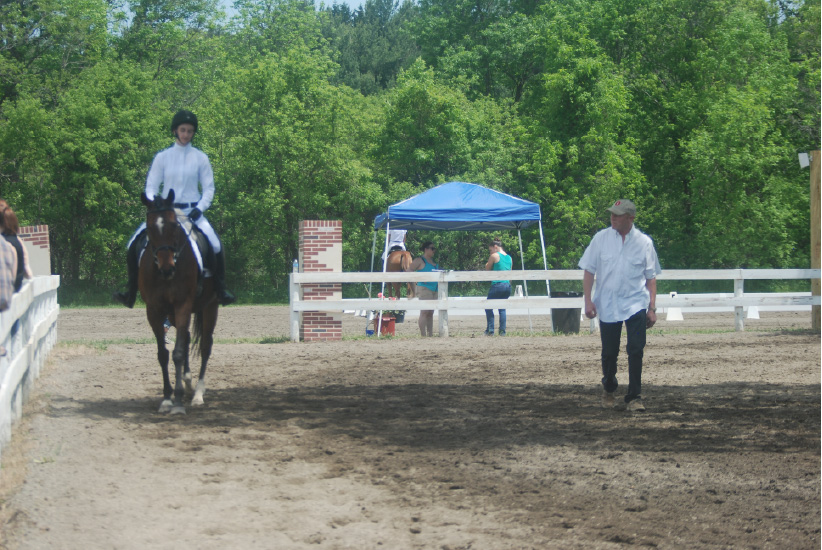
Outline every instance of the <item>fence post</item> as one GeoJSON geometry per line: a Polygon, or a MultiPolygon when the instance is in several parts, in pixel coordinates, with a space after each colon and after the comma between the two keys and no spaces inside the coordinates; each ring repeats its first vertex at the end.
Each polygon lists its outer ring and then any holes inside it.
{"type": "MultiPolygon", "coordinates": [[[[735,327],[736,331],[744,331],[744,317],[743,306],[735,306],[735,327]]],[[[741,273],[738,278],[734,279],[734,297],[742,297],[744,292],[744,280],[741,273]]]]}
{"type": "MultiPolygon", "coordinates": [[[[821,241],[820,214],[821,201],[820,194],[820,181],[822,178],[820,171],[820,151],[816,150],[811,153],[810,191],[811,243],[811,269],[819,269],[821,262],[820,245],[821,241]]],[[[812,328],[815,330],[820,330],[820,306],[816,305],[812,305],[812,328]]],[[[822,289],[819,278],[811,280],[811,292],[813,296],[819,296],[822,289]]]]}
{"type": "Polygon", "coordinates": [[[290,319],[290,336],[292,342],[299,342],[300,332],[299,314],[295,309],[296,304],[299,300],[299,285],[294,280],[294,274],[299,272],[298,266],[294,266],[292,273],[289,276],[289,297],[290,319]]]}
{"type": "MultiPolygon", "coordinates": [[[[449,335],[448,318],[448,309],[442,309],[438,311],[439,336],[446,339],[449,335]]],[[[444,280],[444,273],[441,273],[439,282],[438,283],[438,301],[447,300],[448,296],[448,282],[444,280]]]]}

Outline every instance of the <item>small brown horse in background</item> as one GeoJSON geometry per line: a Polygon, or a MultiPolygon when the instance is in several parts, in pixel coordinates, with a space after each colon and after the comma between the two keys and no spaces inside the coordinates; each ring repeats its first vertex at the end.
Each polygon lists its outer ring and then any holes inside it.
{"type": "Polygon", "coordinates": [[[182,216],[174,207],[174,191],[170,190],[167,199],[158,196],[151,202],[143,192],[142,199],[147,208],[146,227],[148,245],[139,263],[139,289],[146,306],[147,317],[157,341],[158,357],[163,376],[163,400],[158,411],[164,413],[185,414],[183,380],[189,393],[192,391],[189,365],[190,325],[192,314],[194,317],[194,344],[199,343],[201,365],[198,382],[191,402],[192,406],[202,405],[205,388],[205,374],[213,343],[213,332],[216,325],[218,305],[212,278],[203,279],[202,290],[198,296],[198,263],[189,238],[178,216],[182,216]],[[165,345],[165,333],[163,325],[166,318],[176,327],[177,337],[172,356],[175,365],[176,377],[173,398],[168,369],[169,353],[165,345]]]}
{"type": "MultiPolygon", "coordinates": [[[[387,260],[386,272],[405,272],[409,271],[413,258],[410,252],[401,250],[397,250],[390,253],[387,260]]],[[[401,297],[401,283],[388,283],[389,295],[393,297],[395,294],[398,299],[401,297]]],[[[415,297],[415,285],[412,283],[407,283],[407,296],[410,300],[415,297]]]]}

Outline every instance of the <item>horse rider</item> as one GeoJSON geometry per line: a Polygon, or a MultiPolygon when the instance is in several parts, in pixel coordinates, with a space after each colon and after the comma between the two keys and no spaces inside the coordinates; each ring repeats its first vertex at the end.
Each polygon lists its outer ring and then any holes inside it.
{"type": "MultiPolygon", "coordinates": [[[[187,110],[180,110],[172,118],[171,131],[175,138],[175,143],[155,156],[147,176],[145,194],[149,200],[154,200],[162,185],[164,198],[173,189],[175,193],[174,207],[182,211],[208,239],[214,256],[213,276],[218,302],[222,305],[232,304],[237,299],[225,288],[225,256],[220,240],[203,213],[211,204],[215,190],[213,172],[207,155],[192,146],[191,142],[198,129],[198,121],[195,114],[187,110]]],[[[112,297],[130,309],[134,306],[138,289],[138,246],[146,227],[145,221],[137,230],[129,243],[127,256],[128,276],[128,289],[124,292],[116,292],[112,297]]]]}
{"type": "Polygon", "coordinates": [[[388,241],[386,249],[383,255],[383,260],[393,252],[399,250],[404,251],[407,249],[405,245],[407,230],[399,230],[393,229],[388,231],[388,241]]]}

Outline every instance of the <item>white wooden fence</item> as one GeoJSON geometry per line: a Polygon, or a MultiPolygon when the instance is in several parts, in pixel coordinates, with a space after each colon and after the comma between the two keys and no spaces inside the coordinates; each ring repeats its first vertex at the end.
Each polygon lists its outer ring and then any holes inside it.
{"type": "MultiPolygon", "coordinates": [[[[448,337],[448,313],[472,309],[514,309],[511,300],[491,300],[481,297],[448,297],[449,283],[498,280],[501,276],[500,272],[486,271],[441,271],[422,273],[341,272],[291,273],[290,282],[291,341],[299,342],[299,312],[308,311],[379,310],[384,309],[413,311],[434,309],[438,311],[440,337],[448,337]],[[383,282],[438,282],[438,299],[429,301],[411,300],[351,299],[316,301],[300,299],[299,288],[303,284],[370,283],[379,285],[383,282]]],[[[744,330],[744,307],[820,305],[820,296],[810,296],[805,293],[744,294],[744,280],[799,280],[820,278],[820,269],[719,269],[715,270],[664,270],[657,280],[734,280],[734,296],[714,294],[658,294],[656,304],[657,308],[734,307],[736,330],[744,330]]],[[[505,278],[513,281],[582,281],[583,270],[513,270],[504,274],[505,278]]],[[[528,296],[517,300],[516,309],[581,308],[585,305],[583,298],[552,298],[544,296],[528,296]]]]}
{"type": "Polygon", "coordinates": [[[6,350],[5,356],[0,357],[0,453],[10,439],[12,424],[21,417],[23,404],[27,399],[34,381],[39,375],[40,370],[56,340],[56,326],[59,310],[57,291],[60,281],[59,276],[41,276],[26,282],[19,292],[14,294],[10,308],[0,314],[0,343],[6,350]]]}

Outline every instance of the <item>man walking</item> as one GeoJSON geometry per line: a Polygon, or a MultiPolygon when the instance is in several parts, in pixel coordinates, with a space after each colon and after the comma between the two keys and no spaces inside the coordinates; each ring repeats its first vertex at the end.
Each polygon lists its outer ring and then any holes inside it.
{"type": "Polygon", "coordinates": [[[618,385],[616,375],[620,341],[623,322],[626,328],[629,381],[628,390],[624,400],[629,411],[645,411],[641,396],[641,382],[643,353],[646,341],[646,330],[656,323],[656,277],[662,271],[652,240],[633,225],[637,209],[631,200],[619,199],[609,208],[611,227],[600,231],[592,238],[579,263],[579,267],[584,270],[583,286],[586,316],[592,319],[599,315],[602,347],[601,358],[603,375],[602,382],[604,390],[601,403],[605,407],[615,407],[615,395],[618,385]],[[592,300],[592,290],[596,278],[597,290],[592,300]]]}

